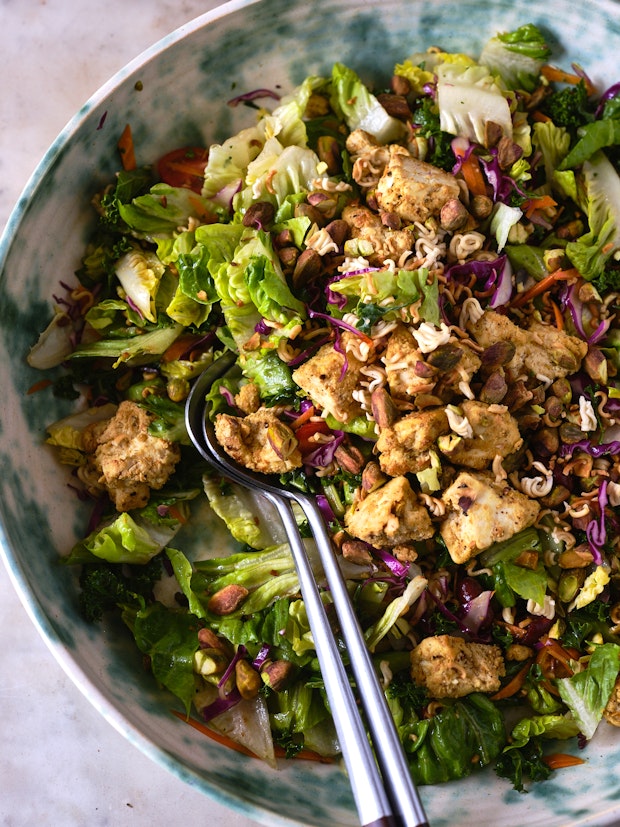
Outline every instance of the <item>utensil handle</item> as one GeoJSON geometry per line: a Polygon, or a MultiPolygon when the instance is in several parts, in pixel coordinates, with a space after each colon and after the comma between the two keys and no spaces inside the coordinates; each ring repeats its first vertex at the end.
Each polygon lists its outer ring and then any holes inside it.
{"type": "Polygon", "coordinates": [[[397,823],[393,818],[391,808],[363,722],[327,616],[295,517],[289,500],[263,492],[276,508],[284,525],[297,569],[301,591],[314,641],[324,683],[359,817],[364,827],[396,827],[397,823]]]}
{"type": "Polygon", "coordinates": [[[410,771],[394,721],[378,679],[356,615],[321,512],[313,498],[301,495],[297,499],[307,518],[314,536],[339,619],[342,633],[349,652],[349,657],[357,684],[359,697],[364,707],[371,736],[377,759],[394,812],[404,827],[428,827],[427,819],[410,771]]]}

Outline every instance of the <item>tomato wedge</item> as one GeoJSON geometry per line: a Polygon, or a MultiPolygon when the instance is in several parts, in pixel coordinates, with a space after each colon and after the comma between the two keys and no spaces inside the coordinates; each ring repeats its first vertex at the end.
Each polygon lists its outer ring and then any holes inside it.
{"type": "Polygon", "coordinates": [[[318,443],[311,438],[318,434],[324,434],[326,435],[330,433],[330,429],[325,420],[319,419],[308,421],[295,429],[295,436],[298,441],[300,452],[304,455],[313,451],[320,447],[318,443]]]}
{"type": "Polygon", "coordinates": [[[203,185],[204,170],[208,160],[208,149],[190,146],[176,149],[163,156],[157,163],[157,171],[160,178],[164,183],[174,187],[183,187],[191,189],[195,192],[200,193],[203,185]]]}

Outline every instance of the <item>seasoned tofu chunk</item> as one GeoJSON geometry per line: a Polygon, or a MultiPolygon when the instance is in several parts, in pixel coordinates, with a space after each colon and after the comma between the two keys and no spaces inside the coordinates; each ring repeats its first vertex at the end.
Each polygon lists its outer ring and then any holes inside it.
{"type": "Polygon", "coordinates": [[[278,419],[276,410],[268,408],[261,409],[244,417],[238,417],[220,413],[215,420],[215,431],[217,440],[231,457],[244,466],[260,473],[285,473],[302,465],[302,460],[293,431],[284,423],[278,419]]]}
{"type": "Polygon", "coordinates": [[[460,698],[474,692],[492,693],[498,691],[501,679],[505,674],[505,666],[499,646],[476,643],[469,643],[458,637],[447,635],[424,638],[411,653],[411,678],[418,685],[426,687],[430,696],[434,698],[460,698]]]}
{"type": "Polygon", "coordinates": [[[346,422],[363,413],[361,406],[353,397],[353,392],[359,388],[362,377],[361,370],[363,364],[351,353],[347,353],[345,370],[345,356],[334,348],[333,344],[326,344],[321,347],[317,353],[293,372],[293,379],[298,386],[302,388],[319,408],[325,410],[340,422],[346,422]]]}
{"type": "Polygon", "coordinates": [[[413,232],[410,228],[395,229],[385,226],[378,215],[366,207],[355,203],[345,206],[341,217],[348,224],[352,238],[356,238],[368,243],[372,248],[372,252],[365,256],[371,265],[380,266],[388,259],[398,261],[404,253],[411,251],[415,243],[413,232]]]}
{"type": "Polygon", "coordinates": [[[463,470],[443,493],[442,499],[447,508],[446,515],[440,526],[440,533],[454,562],[458,564],[464,563],[494,543],[505,540],[536,522],[540,509],[538,502],[517,491],[506,482],[497,482],[491,474],[485,472],[471,473],[463,470]]]}
{"type": "Polygon", "coordinates": [[[134,402],[126,400],[120,403],[114,416],[106,422],[96,424],[86,429],[84,445],[91,455],[89,461],[99,476],[98,483],[107,490],[118,511],[126,511],[145,506],[149,501],[151,489],[161,489],[172,474],[180,458],[180,447],[175,443],[149,434],[148,429],[155,417],[134,402]]]}
{"type": "Polygon", "coordinates": [[[428,539],[435,533],[426,507],[419,502],[417,496],[404,476],[394,478],[356,504],[344,519],[347,530],[353,537],[364,541],[376,547],[386,547],[391,548],[414,541],[428,539]]]}
{"type": "Polygon", "coordinates": [[[405,324],[399,324],[391,334],[383,358],[390,395],[396,400],[407,400],[422,392],[428,392],[433,387],[435,382],[434,378],[424,375],[425,371],[420,368],[423,357],[416,340],[405,324]]]}
{"type": "MultiPolygon", "coordinates": [[[[504,406],[491,405],[473,400],[466,400],[459,406],[471,429],[471,436],[463,438],[455,444],[446,445],[445,454],[452,463],[475,469],[482,470],[490,466],[496,456],[506,457],[518,450],[522,445],[522,439],[516,420],[504,406]]],[[[441,439],[438,446],[442,448],[441,439]]]]}
{"type": "Polygon", "coordinates": [[[514,357],[505,367],[508,379],[514,381],[518,376],[530,375],[551,381],[571,375],[578,370],[587,352],[587,343],[551,325],[533,322],[528,329],[522,329],[506,317],[494,311],[485,311],[479,320],[467,326],[473,337],[482,347],[487,348],[499,341],[511,342],[515,347],[514,357]]]}
{"type": "Polygon", "coordinates": [[[615,684],[610,697],[603,712],[604,717],[607,721],[607,722],[616,727],[620,727],[620,678],[618,678],[615,684]]]}
{"type": "Polygon", "coordinates": [[[391,427],[383,428],[380,433],[376,445],[381,470],[392,477],[408,473],[416,473],[430,466],[431,462],[430,451],[439,436],[449,434],[450,428],[444,407],[440,407],[407,414],[395,422],[391,427]]]}
{"type": "Polygon", "coordinates": [[[404,147],[397,145],[390,145],[390,159],[377,185],[376,195],[380,208],[389,213],[395,213],[406,223],[425,222],[429,217],[438,216],[443,206],[452,199],[459,199],[460,189],[454,176],[428,163],[413,157],[404,147]]]}

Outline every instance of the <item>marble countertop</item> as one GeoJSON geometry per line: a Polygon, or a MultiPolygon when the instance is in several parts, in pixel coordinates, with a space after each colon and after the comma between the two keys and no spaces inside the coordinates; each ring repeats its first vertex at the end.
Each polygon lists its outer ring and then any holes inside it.
{"type": "MultiPolygon", "coordinates": [[[[167,827],[178,822],[231,827],[250,827],[257,823],[206,798],[142,754],[99,715],[56,663],[19,601],[0,562],[0,775],[0,824],[6,827],[61,825],[65,827],[142,827],[167,827]]],[[[217,5],[217,0],[84,0],[71,4],[55,0],[1,0],[0,5],[0,52],[3,56],[2,103],[0,110],[0,232],[25,183],[52,141],[85,100],[128,61],[170,31],[217,5]]]]}

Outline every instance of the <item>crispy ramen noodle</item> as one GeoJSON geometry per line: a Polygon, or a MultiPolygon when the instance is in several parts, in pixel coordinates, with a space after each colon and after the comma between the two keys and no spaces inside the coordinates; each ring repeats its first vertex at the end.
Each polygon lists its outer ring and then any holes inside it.
{"type": "Polygon", "coordinates": [[[449,248],[449,256],[459,263],[463,263],[475,253],[482,249],[486,239],[484,235],[475,231],[463,234],[455,234],[450,241],[449,248]]]}

